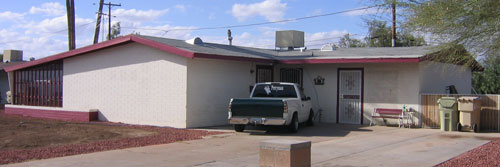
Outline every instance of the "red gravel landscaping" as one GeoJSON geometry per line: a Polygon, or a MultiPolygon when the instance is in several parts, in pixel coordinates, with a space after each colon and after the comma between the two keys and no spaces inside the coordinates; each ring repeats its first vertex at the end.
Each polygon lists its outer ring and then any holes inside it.
{"type": "Polygon", "coordinates": [[[222,132],[182,129],[163,127],[145,126],[98,122],[88,123],[68,122],[25,117],[6,115],[0,110],[0,164],[4,164],[20,162],[37,159],[43,159],[73,155],[110,150],[144,146],[170,143],[178,141],[182,141],[200,139],[204,136],[210,135],[221,134],[222,132]]]}
{"type": "Polygon", "coordinates": [[[496,139],[486,144],[469,151],[442,163],[436,166],[441,167],[475,167],[482,166],[488,167],[486,166],[496,167],[500,166],[500,139],[496,139]]]}

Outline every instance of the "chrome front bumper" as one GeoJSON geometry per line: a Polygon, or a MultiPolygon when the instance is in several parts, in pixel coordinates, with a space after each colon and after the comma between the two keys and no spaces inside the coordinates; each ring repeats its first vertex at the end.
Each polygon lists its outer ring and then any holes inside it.
{"type": "Polygon", "coordinates": [[[231,117],[233,118],[229,118],[229,123],[232,124],[241,124],[262,125],[285,125],[286,121],[285,119],[281,118],[256,118],[238,117],[231,117]]]}

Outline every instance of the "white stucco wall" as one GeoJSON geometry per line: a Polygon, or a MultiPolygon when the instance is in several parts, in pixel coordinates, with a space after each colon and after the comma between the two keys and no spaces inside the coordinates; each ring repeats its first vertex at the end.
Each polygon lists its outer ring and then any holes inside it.
{"type": "Polygon", "coordinates": [[[166,53],[162,51],[136,43],[131,43],[70,58],[64,60],[63,97],[63,108],[80,110],[99,109],[99,119],[102,120],[135,124],[169,126],[181,128],[186,127],[186,99],[187,59],[183,57],[166,53]]]}
{"type": "Polygon", "coordinates": [[[446,86],[454,85],[457,90],[459,94],[470,94],[472,89],[472,72],[470,68],[458,65],[440,63],[436,62],[423,62],[419,64],[420,72],[420,93],[446,94],[446,86]]]}
{"type": "Polygon", "coordinates": [[[255,72],[250,73],[251,68],[255,71],[255,63],[239,61],[234,61],[196,58],[188,60],[187,81],[187,127],[197,127],[221,125],[228,124],[227,116],[229,102],[231,98],[245,98],[249,96],[249,86],[254,85],[255,83],[255,72]]]}
{"type": "Polygon", "coordinates": [[[337,108],[337,72],[338,68],[364,68],[364,89],[363,124],[370,124],[370,117],[375,108],[389,108],[400,109],[403,105],[407,105],[418,111],[419,72],[417,63],[368,63],[366,64],[319,64],[297,65],[277,65],[275,68],[275,81],[279,81],[279,69],[285,67],[300,67],[304,69],[304,90],[306,95],[311,97],[313,101],[313,108],[316,112],[321,110],[321,122],[336,122],[337,108]],[[325,85],[314,85],[313,81],[318,75],[325,78],[325,85]]]}
{"type": "MultiPolygon", "coordinates": [[[[419,69],[417,63],[384,63],[382,64],[367,64],[365,67],[365,75],[364,92],[365,96],[364,105],[364,123],[366,124],[370,123],[372,112],[373,114],[375,108],[379,108],[402,109],[404,104],[409,107],[418,112],[419,108],[419,69]]],[[[415,122],[417,123],[420,121],[416,117],[415,122]]],[[[389,122],[396,123],[396,119],[389,122]]],[[[381,119],[375,119],[380,123],[381,119]]]]}

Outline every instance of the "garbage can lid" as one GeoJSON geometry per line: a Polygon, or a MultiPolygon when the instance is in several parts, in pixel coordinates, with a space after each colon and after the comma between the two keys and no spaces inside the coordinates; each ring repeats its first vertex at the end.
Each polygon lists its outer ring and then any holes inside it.
{"type": "Polygon", "coordinates": [[[439,99],[438,102],[442,107],[445,107],[450,108],[454,106],[457,102],[455,97],[443,97],[439,99]]]}
{"type": "Polygon", "coordinates": [[[458,98],[458,101],[461,102],[473,102],[475,100],[479,100],[480,98],[481,97],[468,96],[465,96],[458,98]]]}

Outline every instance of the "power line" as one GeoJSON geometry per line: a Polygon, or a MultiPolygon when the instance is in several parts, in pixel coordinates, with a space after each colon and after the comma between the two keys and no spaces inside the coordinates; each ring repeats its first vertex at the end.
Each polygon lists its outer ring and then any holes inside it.
{"type": "MultiPolygon", "coordinates": [[[[321,41],[331,39],[336,39],[344,37],[342,36],[338,37],[325,38],[313,40],[304,41],[306,42],[308,42],[321,41]]],[[[359,36],[362,34],[349,34],[349,36],[359,36]]]]}
{"type": "Polygon", "coordinates": [[[316,15],[287,19],[275,21],[264,22],[247,24],[236,25],[222,26],[211,27],[191,28],[177,28],[165,30],[165,29],[148,28],[128,27],[122,27],[120,28],[129,29],[135,29],[152,30],[165,31],[166,33],[170,31],[188,31],[203,30],[220,29],[237,28],[253,26],[264,25],[269,24],[273,24],[287,22],[302,20],[314,18],[321,17],[329,16],[339,14],[355,11],[362,10],[364,10],[380,6],[382,5],[376,5],[372,6],[369,6],[361,8],[352,9],[324,14],[316,15]]]}

